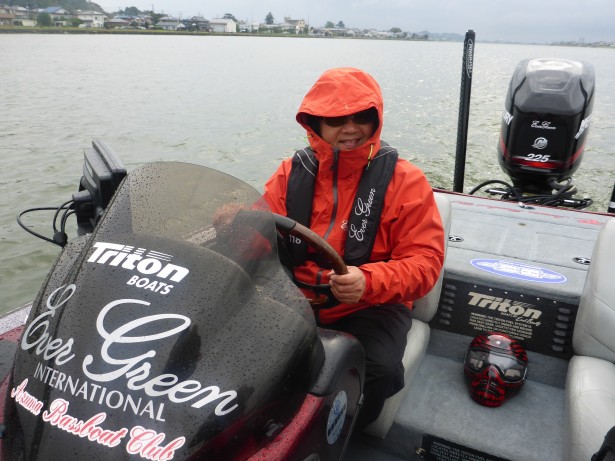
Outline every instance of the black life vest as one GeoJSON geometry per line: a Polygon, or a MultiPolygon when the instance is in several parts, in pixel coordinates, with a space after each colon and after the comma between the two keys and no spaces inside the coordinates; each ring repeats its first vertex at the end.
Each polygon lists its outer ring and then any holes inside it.
{"type": "MultiPolygon", "coordinates": [[[[348,231],[344,251],[344,260],[348,265],[359,266],[369,261],[378,230],[385,197],[387,189],[397,163],[398,155],[397,151],[385,142],[381,142],[381,148],[364,169],[354,201],[353,210],[348,221],[348,231]]],[[[286,200],[287,216],[309,228],[312,209],[315,180],[318,170],[318,161],[310,147],[296,151],[292,160],[292,164],[288,182],[286,200]]],[[[288,241],[288,248],[292,256],[293,264],[300,265],[307,257],[307,246],[305,242],[299,242],[294,239],[288,241]]]]}

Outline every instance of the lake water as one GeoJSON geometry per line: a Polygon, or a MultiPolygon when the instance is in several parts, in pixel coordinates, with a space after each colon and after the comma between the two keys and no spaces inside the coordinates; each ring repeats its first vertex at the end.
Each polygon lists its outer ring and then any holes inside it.
{"type": "MultiPolygon", "coordinates": [[[[322,72],[330,67],[355,66],[370,72],[381,84],[385,101],[384,139],[399,149],[401,155],[420,166],[434,186],[452,189],[462,54],[462,43],[452,43],[248,37],[126,36],[0,34],[0,258],[0,313],[32,301],[60,248],[27,234],[16,224],[16,213],[30,207],[57,206],[71,198],[81,176],[83,152],[94,138],[101,138],[116,150],[129,171],[140,164],[157,160],[177,160],[210,166],[247,181],[259,190],[283,157],[306,144],[304,133],[293,118],[304,94],[322,72]]],[[[583,48],[482,44],[477,30],[466,172],[465,191],[487,179],[509,180],[499,169],[495,153],[506,90],[513,71],[519,60],[532,57],[556,57],[589,61],[595,66],[598,86],[584,162],[574,178],[581,195],[594,198],[593,211],[606,211],[615,174],[613,151],[615,144],[615,50],[583,48]]],[[[24,218],[41,233],[51,234],[51,214],[42,213],[24,218]]]]}

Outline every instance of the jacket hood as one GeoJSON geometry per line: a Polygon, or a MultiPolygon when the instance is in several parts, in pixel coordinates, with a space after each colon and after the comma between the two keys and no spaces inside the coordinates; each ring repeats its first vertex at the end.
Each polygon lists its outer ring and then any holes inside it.
{"type": "Polygon", "coordinates": [[[322,139],[315,130],[315,124],[314,117],[333,117],[349,115],[371,108],[376,108],[378,115],[378,123],[374,133],[367,143],[353,150],[372,149],[375,154],[380,147],[380,134],[382,129],[383,113],[383,100],[381,90],[375,79],[367,73],[355,68],[336,68],[325,71],[310,89],[303,99],[295,119],[306,129],[311,147],[317,154],[331,151],[331,146],[322,139]]]}

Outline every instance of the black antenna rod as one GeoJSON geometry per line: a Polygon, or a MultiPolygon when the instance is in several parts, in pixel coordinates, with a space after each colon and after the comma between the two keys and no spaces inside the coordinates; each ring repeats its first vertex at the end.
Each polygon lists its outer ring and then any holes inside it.
{"type": "Polygon", "coordinates": [[[464,43],[460,95],[457,141],[453,185],[453,192],[463,192],[463,185],[464,181],[466,153],[468,130],[472,78],[475,40],[475,32],[471,29],[466,32],[464,43]]]}

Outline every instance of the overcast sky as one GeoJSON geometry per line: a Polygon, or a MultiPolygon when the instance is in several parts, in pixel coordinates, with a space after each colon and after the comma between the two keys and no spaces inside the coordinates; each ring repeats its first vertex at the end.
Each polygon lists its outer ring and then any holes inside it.
{"type": "Polygon", "coordinates": [[[322,27],[328,20],[336,24],[341,20],[347,27],[386,30],[396,27],[409,32],[456,33],[463,34],[470,28],[476,32],[477,40],[495,40],[544,43],[585,40],[585,42],[606,41],[615,42],[615,2],[610,0],[379,0],[168,0],[97,0],[107,13],[133,5],[140,10],[151,10],[185,18],[197,15],[210,19],[230,13],[240,20],[263,22],[270,11],[276,22],[282,22],[284,17],[295,19],[305,19],[311,26],[322,27]]]}

